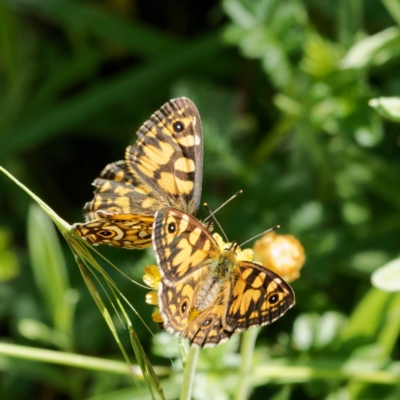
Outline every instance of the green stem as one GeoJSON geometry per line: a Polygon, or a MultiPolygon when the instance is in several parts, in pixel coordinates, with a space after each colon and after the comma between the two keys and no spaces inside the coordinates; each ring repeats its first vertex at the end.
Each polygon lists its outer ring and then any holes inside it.
{"type": "Polygon", "coordinates": [[[193,383],[195,372],[196,364],[200,348],[197,346],[192,346],[189,351],[185,366],[183,378],[182,390],[181,391],[180,400],[191,400],[191,395],[193,383]]]}
{"type": "MultiPolygon", "coordinates": [[[[34,348],[30,347],[4,343],[0,343],[0,355],[1,355],[23,359],[69,366],[86,369],[113,373],[125,375],[130,375],[132,374],[139,378],[142,378],[142,373],[138,365],[132,365],[128,369],[126,363],[122,362],[75,354],[51,350],[34,348]]],[[[165,375],[170,372],[169,368],[163,367],[155,367],[156,375],[165,375]]]]}
{"type": "Polygon", "coordinates": [[[252,365],[253,356],[255,343],[259,330],[254,328],[247,331],[242,334],[241,351],[240,349],[241,358],[241,362],[238,379],[239,379],[235,400],[244,400],[248,398],[250,387],[249,378],[252,365]]]}

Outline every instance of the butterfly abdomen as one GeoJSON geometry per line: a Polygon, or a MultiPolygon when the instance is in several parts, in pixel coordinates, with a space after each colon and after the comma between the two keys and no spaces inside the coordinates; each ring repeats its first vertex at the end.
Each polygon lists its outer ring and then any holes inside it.
{"type": "Polygon", "coordinates": [[[214,276],[209,276],[202,287],[199,293],[195,303],[195,309],[202,312],[206,308],[212,303],[213,303],[219,292],[222,282],[222,280],[214,276]]]}

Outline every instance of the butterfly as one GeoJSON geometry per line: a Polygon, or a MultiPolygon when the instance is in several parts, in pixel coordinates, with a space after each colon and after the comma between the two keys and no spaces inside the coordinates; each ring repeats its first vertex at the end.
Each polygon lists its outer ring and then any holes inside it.
{"type": "Polygon", "coordinates": [[[138,138],[136,144],[127,147],[124,160],[107,165],[100,175],[93,183],[95,187],[93,200],[85,204],[84,209],[86,223],[77,223],[72,226],[78,234],[93,244],[103,244],[132,249],[141,249],[151,245],[151,235],[155,212],[166,206],[172,206],[194,216],[199,207],[202,181],[203,141],[201,122],[198,110],[191,100],[182,97],[168,101],[147,120],[137,132],[138,138]]]}
{"type": "Polygon", "coordinates": [[[158,288],[158,299],[160,311],[164,322],[163,327],[171,333],[187,338],[190,343],[202,347],[211,347],[228,340],[233,333],[246,330],[251,327],[270,324],[279,318],[295,304],[295,295],[290,285],[272,271],[256,263],[236,260],[237,243],[233,243],[226,248],[221,250],[216,240],[204,226],[192,216],[175,208],[167,207],[156,212],[152,237],[159,270],[162,278],[158,288]]]}

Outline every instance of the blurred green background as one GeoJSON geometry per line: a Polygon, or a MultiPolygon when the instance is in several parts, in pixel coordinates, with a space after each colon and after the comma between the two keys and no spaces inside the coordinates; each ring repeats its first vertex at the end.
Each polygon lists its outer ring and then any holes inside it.
{"type": "MultiPolygon", "coordinates": [[[[298,304],[284,318],[260,331],[255,352],[251,399],[369,399],[392,400],[400,398],[400,294],[381,291],[371,285],[371,273],[399,256],[400,214],[400,108],[398,99],[369,100],[400,95],[400,0],[312,0],[136,1],[0,0],[0,163],[70,223],[83,221],[81,209],[92,197],[91,183],[107,164],[123,158],[126,145],[136,142],[136,129],[169,98],[186,95],[196,103],[201,115],[205,137],[203,199],[214,209],[240,188],[245,193],[218,212],[218,217],[229,238],[241,242],[274,225],[281,224],[280,232],[293,234],[304,244],[307,260],[300,279],[293,284],[298,304]]],[[[69,249],[23,191],[1,173],[0,184],[0,342],[124,360],[86,287],[69,249]]],[[[114,399],[139,398],[129,377],[0,356],[0,399],[114,399]]],[[[239,337],[227,344],[202,352],[193,398],[197,399],[230,399],[235,395],[239,337]]],[[[170,366],[177,353],[177,340],[161,334],[157,344],[132,312],[133,324],[153,365],[170,366]]],[[[145,265],[154,262],[152,251],[132,251],[101,247],[101,252],[131,277],[140,280],[145,265]]],[[[145,292],[117,273],[109,271],[119,287],[155,333],[160,332],[151,319],[152,307],[144,303],[145,292]]],[[[177,398],[180,375],[178,360],[170,373],[161,380],[168,398],[177,398]]],[[[129,348],[129,337],[119,324],[123,342],[129,348]]],[[[208,214],[200,209],[199,219],[208,214]]]]}

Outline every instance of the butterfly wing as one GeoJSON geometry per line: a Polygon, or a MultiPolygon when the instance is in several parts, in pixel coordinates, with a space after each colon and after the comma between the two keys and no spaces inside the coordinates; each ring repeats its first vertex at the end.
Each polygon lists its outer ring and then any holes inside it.
{"type": "Polygon", "coordinates": [[[269,324],[275,321],[279,318],[296,303],[294,293],[289,284],[272,271],[260,265],[250,262],[238,261],[235,270],[233,283],[230,288],[231,292],[227,309],[226,320],[226,329],[233,332],[242,331],[254,326],[261,326],[269,324]]]}
{"type": "Polygon", "coordinates": [[[197,212],[200,202],[202,179],[203,147],[202,131],[200,118],[197,108],[189,99],[181,97],[167,102],[146,121],[138,131],[138,140],[134,146],[129,146],[126,151],[126,158],[128,169],[138,176],[166,199],[169,205],[175,207],[193,215],[197,212]]]}
{"type": "Polygon", "coordinates": [[[243,331],[251,327],[267,325],[278,319],[295,304],[293,289],[275,273],[255,263],[237,261],[230,279],[223,280],[216,298],[203,310],[190,321],[185,335],[191,344],[196,344],[202,347],[211,347],[229,339],[233,333],[243,331]]]}
{"type": "Polygon", "coordinates": [[[99,219],[99,211],[108,214],[136,214],[140,212],[141,215],[153,216],[156,210],[165,206],[168,204],[164,198],[137,175],[132,173],[128,169],[124,161],[108,164],[98,178],[93,182],[93,186],[95,186],[94,197],[92,201],[85,204],[84,211],[86,221],[90,221],[99,219]]]}
{"type": "Polygon", "coordinates": [[[218,255],[220,251],[216,241],[202,224],[193,217],[175,208],[168,207],[160,210],[156,213],[153,229],[153,245],[157,259],[159,268],[164,282],[170,285],[177,285],[180,281],[184,281],[191,276],[197,279],[201,275],[202,271],[207,271],[208,266],[218,255]]]}
{"type": "Polygon", "coordinates": [[[219,251],[218,244],[203,225],[193,217],[177,209],[171,208],[163,208],[156,213],[153,229],[153,244],[162,278],[158,288],[159,305],[164,321],[164,328],[171,333],[186,336],[191,323],[197,315],[196,308],[196,300],[199,296],[204,282],[208,278],[210,266],[214,263],[219,251]]]}
{"type": "Polygon", "coordinates": [[[93,183],[96,189],[94,199],[90,202],[86,203],[84,209],[87,223],[77,223],[73,225],[73,229],[92,244],[103,244],[132,249],[141,249],[151,245],[151,237],[154,214],[157,209],[166,205],[166,201],[148,185],[127,169],[126,163],[122,161],[107,165],[98,178],[93,183]]]}
{"type": "Polygon", "coordinates": [[[133,249],[141,249],[151,245],[151,235],[155,212],[165,206],[174,205],[190,213],[195,213],[199,205],[201,192],[203,152],[201,122],[197,109],[189,99],[179,98],[166,103],[144,123],[137,133],[139,137],[135,145],[127,147],[126,160],[109,164],[93,183],[95,187],[93,200],[85,204],[84,209],[86,223],[76,223],[73,227],[76,232],[93,244],[104,244],[133,249]]]}
{"type": "Polygon", "coordinates": [[[162,278],[159,287],[159,304],[165,328],[170,332],[187,338],[191,344],[195,344],[201,347],[213,346],[229,339],[232,334],[252,327],[265,325],[275,321],[294,305],[294,293],[290,286],[275,273],[257,264],[249,262],[237,261],[233,250],[221,252],[217,243],[204,226],[193,217],[173,208],[165,208],[157,211],[153,228],[153,244],[162,278]]]}
{"type": "Polygon", "coordinates": [[[81,236],[94,245],[101,244],[106,244],[117,247],[121,247],[129,249],[142,249],[151,245],[152,224],[155,218],[136,214],[110,214],[99,212],[98,213],[99,218],[86,223],[78,224],[73,224],[73,229],[81,236]]]}

